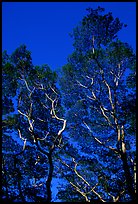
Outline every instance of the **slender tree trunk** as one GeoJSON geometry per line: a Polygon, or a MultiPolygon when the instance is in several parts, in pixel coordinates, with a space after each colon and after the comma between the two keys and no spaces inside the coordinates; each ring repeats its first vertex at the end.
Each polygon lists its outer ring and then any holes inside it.
{"type": "Polygon", "coordinates": [[[133,201],[134,200],[136,199],[135,189],[134,191],[133,183],[133,179],[131,175],[129,166],[127,162],[127,156],[126,152],[122,152],[121,154],[121,158],[123,163],[123,167],[126,179],[126,180],[128,191],[133,201]]]}
{"type": "Polygon", "coordinates": [[[53,168],[54,170],[52,158],[52,153],[50,152],[48,156],[49,166],[49,171],[48,178],[46,182],[47,194],[47,202],[51,202],[52,198],[51,185],[53,173],[53,168]]]}
{"type": "Polygon", "coordinates": [[[36,144],[38,148],[43,154],[47,156],[49,165],[48,179],[47,177],[46,183],[47,197],[46,202],[51,202],[52,198],[51,185],[53,173],[54,166],[53,165],[52,157],[52,153],[54,149],[55,146],[51,147],[51,150],[48,152],[47,152],[41,148],[41,147],[37,139],[37,135],[33,133],[33,135],[36,140],[36,144]]]}
{"type": "Polygon", "coordinates": [[[132,200],[135,200],[136,199],[135,190],[133,186],[133,184],[134,182],[130,172],[130,168],[128,164],[127,159],[126,146],[124,140],[124,127],[123,124],[120,128],[120,126],[116,127],[118,128],[118,146],[117,144],[118,151],[120,154],[123,165],[123,169],[125,174],[126,181],[128,192],[131,197],[132,200]]]}

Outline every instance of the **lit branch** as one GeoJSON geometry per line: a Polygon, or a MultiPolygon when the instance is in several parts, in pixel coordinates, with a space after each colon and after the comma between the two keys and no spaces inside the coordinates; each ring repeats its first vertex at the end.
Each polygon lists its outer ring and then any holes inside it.
{"type": "Polygon", "coordinates": [[[46,139],[49,133],[49,131],[44,138],[38,138],[37,136],[37,140],[41,140],[41,141],[46,139]]]}
{"type": "Polygon", "coordinates": [[[26,80],[24,79],[23,79],[29,92],[33,92],[29,89],[29,87],[26,80]]]}
{"type": "Polygon", "coordinates": [[[36,161],[35,164],[36,166],[40,160],[40,157],[38,156],[36,161]]]}
{"type": "Polygon", "coordinates": [[[97,58],[95,58],[95,60],[100,69],[100,72],[102,76],[103,80],[103,81],[105,84],[108,90],[108,97],[113,111],[114,113],[115,108],[114,104],[113,104],[111,91],[110,87],[106,80],[105,80],[103,68],[99,62],[97,58]]]}
{"type": "Polygon", "coordinates": [[[30,93],[29,97],[30,99],[33,92],[35,90],[35,86],[32,91],[30,93]]]}
{"type": "Polygon", "coordinates": [[[92,188],[92,192],[95,193],[102,202],[106,202],[107,201],[103,200],[103,198],[93,189],[92,188]]]}
{"type": "MultiPolygon", "coordinates": [[[[89,202],[91,201],[87,198],[86,193],[82,192],[79,188],[79,187],[74,184],[66,177],[61,169],[56,165],[56,166],[59,170],[69,183],[73,186],[76,191],[80,193],[84,198],[85,196],[86,201],[89,202]]],[[[68,167],[68,168],[72,168],[69,166],[64,162],[64,165],[68,167]]],[[[61,159],[60,161],[62,162],[61,159]]]]}
{"type": "Polygon", "coordinates": [[[101,110],[103,115],[108,122],[111,127],[112,125],[112,124],[109,119],[107,115],[105,113],[104,109],[100,104],[100,108],[101,110]]]}
{"type": "Polygon", "coordinates": [[[95,100],[96,100],[96,96],[92,90],[92,94],[95,100]]]}
{"type": "Polygon", "coordinates": [[[46,121],[42,119],[37,117],[38,120],[42,122],[46,122],[46,121]]]}
{"type": "Polygon", "coordinates": [[[51,86],[50,84],[51,91],[52,90],[57,96],[58,94],[51,86]]]}
{"type": "MultiPolygon", "coordinates": [[[[84,198],[85,196],[86,201],[89,202],[90,202],[87,197],[86,194],[88,194],[92,191],[102,202],[107,202],[94,190],[98,184],[98,183],[91,189],[92,190],[86,193],[82,192],[78,187],[79,186],[77,186],[70,181],[65,177],[69,182],[75,189],[76,191],[80,193],[84,198]]],[[[76,163],[74,158],[73,157],[73,161],[75,165],[73,170],[68,164],[67,164],[60,159],[59,160],[59,161],[73,171],[74,171],[77,176],[82,180],[83,180],[83,182],[87,184],[89,186],[91,185],[78,173],[76,169],[77,165],[77,163],[76,163]]],[[[60,171],[62,170],[57,167],[60,171]]]]}
{"type": "Polygon", "coordinates": [[[32,107],[33,103],[31,103],[30,106],[29,115],[28,113],[29,117],[30,118],[31,118],[32,112],[32,107]]]}
{"type": "Polygon", "coordinates": [[[88,78],[92,80],[91,84],[92,86],[94,82],[92,77],[86,76],[88,78]]]}
{"type": "MultiPolygon", "coordinates": [[[[118,153],[117,149],[114,148],[110,146],[105,145],[105,143],[100,141],[99,139],[92,134],[91,136],[100,144],[113,151],[118,154],[118,153]]],[[[83,121],[84,124],[90,132],[91,134],[92,132],[92,131],[88,125],[83,121]]]]}
{"type": "Polygon", "coordinates": [[[96,98],[93,98],[87,95],[88,98],[92,100],[96,100],[96,98]]]}
{"type": "Polygon", "coordinates": [[[94,190],[98,185],[100,183],[97,182],[95,186],[88,192],[85,194],[90,194],[93,190],[94,192],[94,190]]]}
{"type": "Polygon", "coordinates": [[[49,97],[48,94],[45,93],[46,97],[51,101],[52,105],[51,113],[54,119],[55,118],[58,120],[63,122],[63,125],[61,130],[59,130],[58,135],[58,136],[62,134],[61,133],[65,130],[66,124],[66,120],[62,118],[60,118],[56,115],[55,110],[54,104],[56,99],[54,99],[54,100],[49,97]]]}
{"type": "Polygon", "coordinates": [[[48,109],[48,107],[44,104],[41,102],[40,102],[42,106],[46,109],[48,109]]]}
{"type": "Polygon", "coordinates": [[[74,167],[74,171],[76,175],[80,178],[89,186],[91,185],[77,172],[76,168],[78,164],[76,163],[74,158],[73,157],[74,167]]]}
{"type": "Polygon", "coordinates": [[[86,193],[82,192],[77,186],[70,181],[68,182],[74,187],[76,191],[80,193],[84,198],[85,196],[86,202],[90,202],[91,201],[87,198],[86,193]]]}
{"type": "Polygon", "coordinates": [[[122,191],[121,191],[117,197],[113,196],[111,193],[107,192],[110,197],[112,197],[113,201],[113,202],[117,202],[122,194],[126,191],[124,190],[122,191]]]}
{"type": "Polygon", "coordinates": [[[104,82],[108,89],[108,96],[112,109],[113,111],[114,109],[114,105],[112,101],[112,98],[110,86],[108,84],[106,80],[102,81],[104,82]]]}
{"type": "Polygon", "coordinates": [[[24,142],[23,151],[25,150],[26,142],[28,140],[22,137],[20,129],[18,129],[19,136],[24,142]]]}
{"type": "Polygon", "coordinates": [[[27,88],[29,92],[33,92],[29,89],[29,87],[26,80],[19,77],[20,79],[20,80],[24,81],[27,88]]]}
{"type": "Polygon", "coordinates": [[[66,166],[70,169],[73,170],[67,163],[63,161],[59,158],[58,159],[62,164],[66,166]]]}
{"type": "Polygon", "coordinates": [[[34,120],[30,120],[28,117],[28,121],[30,126],[29,128],[30,132],[33,132],[33,126],[34,120]]]}
{"type": "Polygon", "coordinates": [[[27,140],[22,137],[20,129],[18,129],[19,136],[23,141],[27,140]]]}
{"type": "Polygon", "coordinates": [[[89,88],[87,87],[81,83],[77,80],[76,80],[79,85],[85,88],[89,88]]]}
{"type": "Polygon", "coordinates": [[[94,53],[94,36],[93,34],[92,41],[92,45],[93,55],[94,53]]]}
{"type": "Polygon", "coordinates": [[[19,113],[27,118],[28,118],[28,116],[20,111],[19,109],[18,111],[19,113]]]}

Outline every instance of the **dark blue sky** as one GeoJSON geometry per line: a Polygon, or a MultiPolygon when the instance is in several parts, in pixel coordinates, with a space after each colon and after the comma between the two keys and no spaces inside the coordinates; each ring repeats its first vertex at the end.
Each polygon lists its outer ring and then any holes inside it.
{"type": "Polygon", "coordinates": [[[127,24],[128,26],[119,32],[119,37],[122,41],[127,42],[136,50],[136,2],[98,2],[100,3],[92,2],[27,2],[2,2],[2,49],[8,51],[8,54],[11,54],[16,48],[22,44],[26,44],[28,49],[32,52],[32,56],[34,65],[38,65],[47,64],[53,69],[58,69],[62,66],[67,62],[66,60],[69,54],[71,54],[73,50],[73,43],[72,39],[69,35],[73,29],[81,20],[87,13],[85,8],[91,7],[95,9],[99,6],[104,7],[106,12],[112,12],[114,17],[118,17],[122,22],[127,24]]]}

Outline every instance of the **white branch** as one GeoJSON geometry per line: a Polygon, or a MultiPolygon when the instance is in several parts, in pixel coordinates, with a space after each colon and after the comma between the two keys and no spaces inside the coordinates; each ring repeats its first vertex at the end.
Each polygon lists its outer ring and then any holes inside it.
{"type": "Polygon", "coordinates": [[[114,109],[114,105],[112,101],[112,96],[110,87],[106,80],[102,81],[104,82],[108,89],[108,96],[112,109],[113,111],[114,109]]]}
{"type": "Polygon", "coordinates": [[[79,85],[85,88],[89,88],[87,87],[81,83],[77,80],[76,80],[79,85]]]}
{"type": "Polygon", "coordinates": [[[76,167],[77,167],[77,163],[76,163],[74,158],[73,157],[73,161],[75,165],[74,167],[74,171],[78,177],[82,179],[89,187],[91,185],[78,173],[76,167]]]}
{"type": "Polygon", "coordinates": [[[92,77],[86,76],[88,78],[92,80],[91,85],[93,85],[94,81],[92,77]]]}
{"type": "Polygon", "coordinates": [[[52,90],[57,96],[58,94],[51,86],[50,84],[51,91],[52,90]]]}
{"type": "MultiPolygon", "coordinates": [[[[92,137],[100,144],[113,151],[118,154],[118,153],[117,149],[114,148],[110,146],[105,145],[105,143],[100,141],[99,139],[92,134],[92,137]]],[[[92,133],[92,131],[88,125],[83,121],[84,124],[91,133],[92,133]]]]}
{"type": "Polygon", "coordinates": [[[19,136],[24,142],[23,151],[25,150],[26,142],[28,140],[22,137],[20,129],[18,129],[19,136]]]}
{"type": "Polygon", "coordinates": [[[61,130],[59,130],[58,135],[58,136],[62,134],[61,133],[65,130],[66,124],[66,120],[62,118],[60,118],[56,115],[55,110],[54,104],[56,99],[54,99],[54,100],[49,97],[48,94],[45,94],[50,101],[51,101],[52,105],[51,113],[54,119],[55,118],[58,120],[63,122],[63,125],[61,130]]]}
{"type": "Polygon", "coordinates": [[[24,81],[27,88],[29,92],[33,92],[29,89],[29,87],[26,80],[25,79],[21,79],[19,76],[20,79],[24,81]]]}
{"type": "Polygon", "coordinates": [[[111,127],[112,125],[112,124],[109,119],[107,115],[105,113],[104,109],[100,104],[100,108],[101,110],[103,115],[108,122],[111,127]]]}
{"type": "Polygon", "coordinates": [[[68,182],[77,190],[75,191],[79,192],[84,198],[85,196],[86,202],[90,202],[91,201],[87,198],[86,193],[82,192],[77,186],[70,181],[68,182]]]}
{"type": "Polygon", "coordinates": [[[23,113],[19,110],[18,111],[19,113],[27,118],[28,118],[28,115],[27,115],[23,113]]]}
{"type": "Polygon", "coordinates": [[[96,100],[96,99],[91,97],[87,95],[88,98],[92,100],[96,100]]]}
{"type": "Polygon", "coordinates": [[[44,138],[37,138],[37,140],[41,140],[41,141],[46,139],[49,133],[49,131],[44,138]]]}

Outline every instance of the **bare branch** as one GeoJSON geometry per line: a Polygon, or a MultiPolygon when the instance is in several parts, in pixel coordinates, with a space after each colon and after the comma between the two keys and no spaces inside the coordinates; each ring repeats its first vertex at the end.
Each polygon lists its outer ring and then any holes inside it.
{"type": "Polygon", "coordinates": [[[19,137],[24,141],[23,150],[21,151],[24,151],[26,146],[26,141],[28,140],[22,137],[20,129],[18,129],[19,137]]]}
{"type": "Polygon", "coordinates": [[[38,117],[37,116],[37,120],[41,121],[42,122],[46,123],[46,121],[38,117]]]}
{"type": "Polygon", "coordinates": [[[54,104],[56,100],[55,98],[53,101],[53,99],[49,97],[47,93],[45,93],[46,97],[51,101],[52,105],[51,113],[53,118],[57,118],[56,119],[63,122],[63,125],[61,130],[59,130],[58,135],[58,136],[62,134],[62,133],[65,129],[66,125],[66,120],[62,118],[59,118],[56,114],[54,104]]]}
{"type": "Polygon", "coordinates": [[[74,171],[76,175],[80,178],[89,186],[91,185],[78,173],[76,169],[77,165],[77,164],[74,158],[73,157],[73,161],[75,166],[74,167],[74,171]]]}
{"type": "Polygon", "coordinates": [[[108,89],[108,96],[112,109],[113,111],[114,109],[114,105],[112,101],[112,96],[110,87],[106,80],[104,79],[103,81],[107,87],[108,89]]]}
{"type": "Polygon", "coordinates": [[[28,116],[20,111],[19,109],[18,111],[19,113],[27,118],[28,118],[28,116]]]}
{"type": "MultiPolygon", "coordinates": [[[[105,143],[100,141],[99,139],[92,134],[92,137],[101,145],[102,145],[111,150],[118,154],[119,153],[117,149],[110,146],[105,145],[105,143]]],[[[87,126],[86,122],[83,121],[83,123],[87,128],[90,132],[91,134],[92,132],[92,131],[88,125],[87,126]]]]}
{"type": "Polygon", "coordinates": [[[92,86],[94,82],[93,77],[85,76],[88,78],[92,80],[91,84],[92,86]]]}
{"type": "Polygon", "coordinates": [[[93,98],[87,95],[88,98],[92,100],[96,100],[96,98],[93,98]]]}
{"type": "MultiPolygon", "coordinates": [[[[77,186],[71,182],[65,177],[69,182],[76,190],[77,191],[86,198],[84,199],[88,199],[87,198],[86,194],[88,194],[92,191],[97,197],[98,195],[98,198],[103,202],[107,202],[94,190],[99,183],[96,184],[89,192],[85,193],[81,191],[78,187],[79,186],[77,186]]],[[[67,162],[63,162],[59,157],[59,160],[62,164],[66,166],[74,172],[75,172],[76,175],[82,180],[83,180],[84,184],[85,182],[90,188],[90,185],[78,172],[76,168],[77,166],[77,164],[74,158],[72,158],[72,159],[75,165],[73,170],[68,164],[65,163],[67,162]]],[[[89,202],[88,200],[87,202],[89,202]]],[[[61,169],[60,170],[61,172],[61,169]]]]}
{"type": "Polygon", "coordinates": [[[84,197],[85,197],[86,201],[89,202],[91,201],[87,198],[86,193],[85,193],[78,188],[80,187],[77,186],[68,179],[65,175],[61,169],[62,168],[59,168],[56,164],[56,166],[62,174],[66,179],[74,188],[74,189],[84,197]]]}
{"type": "Polygon", "coordinates": [[[93,55],[95,51],[94,44],[94,36],[93,34],[92,41],[92,47],[93,55]]]}
{"type": "Polygon", "coordinates": [[[105,113],[105,111],[104,107],[100,105],[100,108],[102,112],[102,114],[107,121],[110,126],[114,128],[112,125],[112,124],[109,118],[105,113]]]}
{"type": "Polygon", "coordinates": [[[78,84],[84,88],[86,88],[87,90],[88,87],[82,84],[80,81],[76,80],[78,84]]]}
{"type": "Polygon", "coordinates": [[[33,92],[29,89],[29,87],[26,80],[24,79],[26,78],[23,79],[19,77],[21,81],[22,79],[24,81],[27,88],[29,92],[33,92]]]}
{"type": "Polygon", "coordinates": [[[52,90],[57,96],[58,94],[51,86],[50,84],[51,91],[52,90]]]}
{"type": "Polygon", "coordinates": [[[77,186],[70,181],[68,182],[74,187],[76,191],[80,193],[84,198],[85,196],[86,202],[90,202],[91,201],[87,198],[86,193],[82,192],[77,186]]]}
{"type": "Polygon", "coordinates": [[[65,162],[60,159],[62,158],[58,158],[58,159],[62,164],[66,166],[73,171],[73,169],[65,162]]]}
{"type": "Polygon", "coordinates": [[[37,140],[41,140],[42,141],[46,139],[49,133],[49,131],[44,138],[38,138],[37,136],[37,140]]]}

